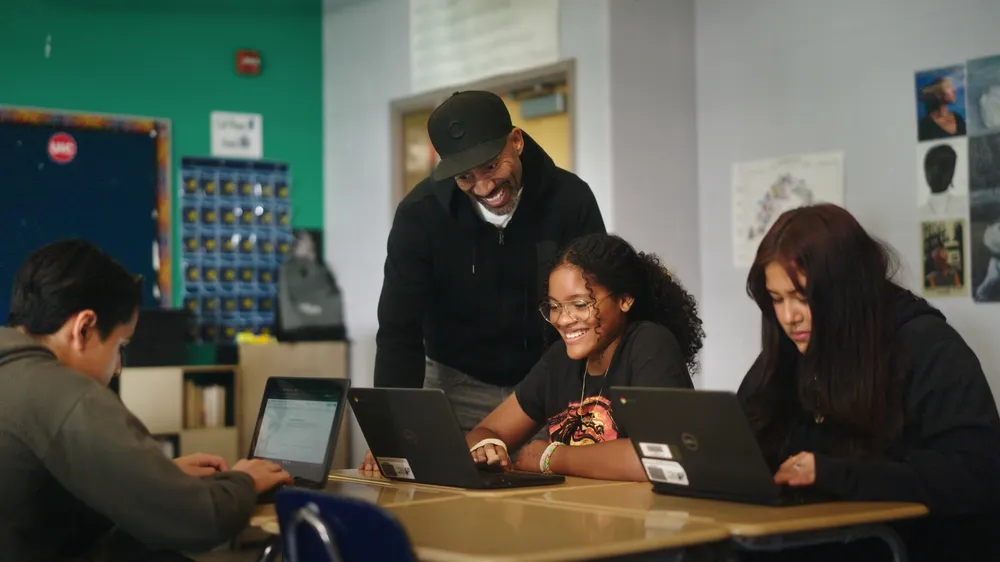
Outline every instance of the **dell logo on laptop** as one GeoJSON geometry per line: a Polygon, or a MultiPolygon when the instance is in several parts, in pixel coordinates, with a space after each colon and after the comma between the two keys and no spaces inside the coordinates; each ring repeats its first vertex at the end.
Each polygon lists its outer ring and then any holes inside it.
{"type": "Polygon", "coordinates": [[[419,445],[416,433],[409,429],[403,431],[403,436],[406,441],[413,445],[419,445]]]}
{"type": "Polygon", "coordinates": [[[681,437],[682,445],[689,450],[693,451],[697,451],[699,447],[699,444],[695,436],[689,433],[682,433],[681,437]]]}

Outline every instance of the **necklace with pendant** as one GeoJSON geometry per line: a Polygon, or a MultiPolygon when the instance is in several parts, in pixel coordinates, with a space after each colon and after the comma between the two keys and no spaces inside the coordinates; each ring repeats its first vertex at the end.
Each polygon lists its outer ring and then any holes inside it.
{"type": "MultiPolygon", "coordinates": [[[[581,387],[581,393],[577,411],[578,417],[583,417],[582,409],[584,404],[586,381],[589,374],[589,370],[590,360],[588,359],[585,365],[581,387]]],[[[602,382],[606,382],[606,377],[610,367],[610,362],[602,377],[604,377],[602,382]]],[[[597,396],[595,397],[598,399],[602,396],[604,383],[602,383],[601,387],[597,396]]]]}
{"type": "MultiPolygon", "coordinates": [[[[817,424],[822,424],[825,418],[820,411],[818,399],[816,401],[816,410],[814,414],[814,422],[817,424]]],[[[818,385],[818,377],[814,374],[814,382],[817,387],[818,385]]]]}

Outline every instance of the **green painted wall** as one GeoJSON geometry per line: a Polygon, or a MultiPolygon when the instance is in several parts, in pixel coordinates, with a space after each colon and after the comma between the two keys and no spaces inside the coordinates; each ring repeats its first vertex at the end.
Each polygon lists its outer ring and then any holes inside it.
{"type": "MultiPolygon", "coordinates": [[[[173,133],[172,156],[176,202],[176,173],[182,156],[210,155],[209,113],[214,110],[261,113],[264,125],[264,159],[289,162],[293,176],[293,226],[308,228],[323,227],[322,121],[322,0],[5,0],[0,0],[0,104],[145,116],[170,119],[173,133]],[[249,78],[235,75],[234,52],[242,47],[261,51],[264,69],[260,77],[249,78]],[[51,56],[45,56],[46,37],[51,36],[51,56]]],[[[174,286],[180,288],[180,278],[175,270],[174,286]]],[[[179,252],[175,235],[174,256],[179,252]]]]}

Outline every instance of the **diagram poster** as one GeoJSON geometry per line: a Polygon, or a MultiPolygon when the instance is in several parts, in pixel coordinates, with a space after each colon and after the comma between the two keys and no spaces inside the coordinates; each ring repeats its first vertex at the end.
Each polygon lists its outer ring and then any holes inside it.
{"type": "Polygon", "coordinates": [[[922,249],[922,283],[924,296],[930,297],[951,296],[968,296],[966,279],[965,260],[965,239],[967,232],[965,221],[961,219],[935,221],[925,221],[921,223],[922,249]]]}
{"type": "Polygon", "coordinates": [[[844,151],[828,151],[737,163],[733,166],[732,189],[733,221],[733,261],[735,267],[749,267],[752,263],[761,239],[783,211],[806,205],[818,203],[830,203],[844,206],[844,151]]]}

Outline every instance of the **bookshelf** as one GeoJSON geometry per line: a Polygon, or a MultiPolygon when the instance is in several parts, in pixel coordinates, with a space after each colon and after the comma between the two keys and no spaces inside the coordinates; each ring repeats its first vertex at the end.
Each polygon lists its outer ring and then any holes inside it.
{"type": "MultiPolygon", "coordinates": [[[[329,342],[276,343],[268,344],[240,344],[239,365],[209,366],[125,367],[118,381],[118,391],[122,401],[161,443],[166,455],[176,457],[199,452],[220,455],[231,465],[247,455],[267,378],[273,376],[348,378],[349,343],[341,341],[329,342]]],[[[340,406],[347,409],[339,437],[332,469],[349,468],[351,414],[346,403],[340,406]]]]}
{"type": "Polygon", "coordinates": [[[239,449],[240,433],[237,421],[239,417],[239,368],[234,366],[191,366],[187,367],[140,367],[123,369],[119,383],[119,393],[124,404],[145,424],[147,428],[163,445],[165,454],[175,457],[200,452],[219,455],[231,464],[245,456],[239,449]]]}

